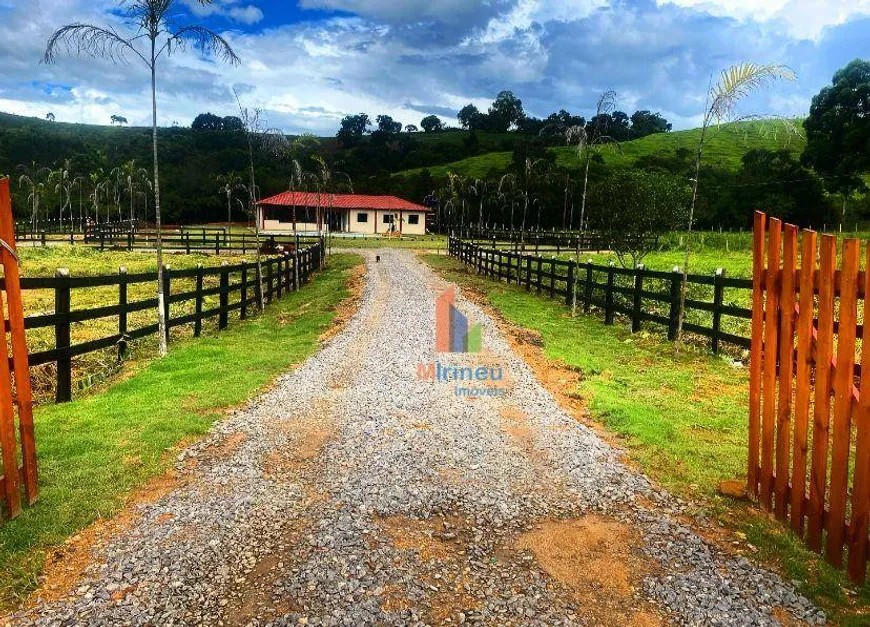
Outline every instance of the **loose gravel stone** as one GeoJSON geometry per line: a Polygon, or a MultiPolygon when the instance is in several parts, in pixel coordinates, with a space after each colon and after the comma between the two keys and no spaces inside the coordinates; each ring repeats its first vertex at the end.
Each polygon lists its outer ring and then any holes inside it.
{"type": "MultiPolygon", "coordinates": [[[[561,573],[559,563],[547,563],[546,547],[518,550],[517,539],[549,522],[608,520],[637,536],[630,559],[645,571],[626,573],[625,612],[642,612],[656,622],[690,625],[776,625],[782,613],[811,624],[824,624],[825,616],[777,575],[714,547],[676,519],[686,507],[619,461],[620,453],[564,412],[505,340],[493,320],[459,294],[456,306],[482,330],[484,353],[476,355],[434,353],[435,298],[448,286],[408,252],[367,251],[368,275],[359,313],[320,351],[269,391],[215,426],[208,437],[178,455],[175,467],[189,481],[159,501],[140,507],[138,520],[103,546],[94,547],[94,562],[81,583],[60,601],[44,602],[11,618],[15,625],[432,625],[560,625],[621,624],[624,615],[601,613],[614,602],[607,593],[611,572],[561,573]],[[456,385],[419,379],[417,365],[435,363],[503,368],[505,379],[494,384],[504,394],[470,399],[456,394],[456,385]],[[573,575],[599,577],[602,589],[577,587],[573,575]]],[[[591,550],[607,551],[607,538],[591,550]]]]}

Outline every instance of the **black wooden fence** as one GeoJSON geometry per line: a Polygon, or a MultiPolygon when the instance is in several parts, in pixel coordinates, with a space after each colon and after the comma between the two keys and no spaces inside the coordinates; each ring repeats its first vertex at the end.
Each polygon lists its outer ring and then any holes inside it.
{"type": "MultiPolygon", "coordinates": [[[[552,298],[559,297],[570,307],[575,301],[579,310],[603,312],[605,324],[613,324],[615,315],[620,314],[630,320],[632,333],[640,331],[645,323],[666,328],[669,340],[676,339],[682,272],[676,270],[669,272],[649,270],[641,266],[634,269],[547,257],[489,248],[450,237],[448,245],[450,255],[475,268],[477,273],[521,286],[552,298]]],[[[712,276],[688,274],[684,326],[685,333],[706,338],[712,351],[718,354],[723,343],[744,349],[750,348],[750,333],[751,309],[743,305],[751,302],[752,280],[748,279],[728,278],[721,269],[712,276]]]]}
{"type": "MultiPolygon", "coordinates": [[[[128,299],[129,287],[138,284],[157,284],[157,272],[129,274],[123,269],[116,275],[73,277],[65,270],[58,270],[55,277],[21,277],[21,290],[54,290],[54,313],[25,316],[25,330],[54,327],[54,347],[29,354],[29,362],[32,367],[53,363],[57,365],[55,398],[57,402],[68,402],[72,397],[74,357],[115,347],[121,359],[130,341],[156,334],[158,329],[156,312],[146,325],[133,328],[128,323],[130,314],[157,309],[156,288],[154,298],[132,301],[128,299]],[[71,342],[71,325],[104,319],[117,318],[117,333],[77,344],[71,342]],[[75,310],[72,306],[76,290],[97,287],[117,287],[117,304],[75,310]]],[[[220,331],[227,327],[231,313],[237,311],[243,321],[257,305],[260,288],[265,302],[269,303],[308,281],[314,271],[322,266],[324,253],[322,245],[318,243],[291,253],[262,259],[262,282],[257,280],[257,264],[252,262],[206,268],[201,266],[191,269],[174,270],[169,267],[163,274],[168,341],[170,329],[192,324],[194,337],[201,334],[203,321],[216,317],[220,331]],[[180,279],[186,279],[185,284],[195,283],[195,290],[173,291],[180,279]],[[204,308],[216,298],[217,305],[204,308]]]]}
{"type": "MultiPolygon", "coordinates": [[[[611,250],[624,241],[624,239],[618,241],[609,235],[590,231],[579,232],[575,231],[513,231],[509,230],[464,228],[454,230],[452,237],[460,240],[490,244],[494,248],[510,249],[516,252],[554,252],[558,254],[564,252],[579,251],[583,252],[611,250]]],[[[638,236],[642,241],[638,247],[651,250],[658,247],[659,237],[654,235],[638,236]]]]}
{"type": "MultiPolygon", "coordinates": [[[[236,253],[245,254],[259,250],[266,252],[277,252],[283,250],[293,250],[318,239],[314,237],[307,237],[295,235],[259,235],[248,233],[234,233],[222,228],[188,228],[162,232],[161,237],[164,251],[182,251],[188,254],[197,252],[218,254],[225,253],[236,253]]],[[[118,249],[130,251],[156,249],[157,231],[153,229],[142,229],[137,231],[117,232],[100,230],[89,236],[86,243],[97,247],[101,250],[118,249]]]]}

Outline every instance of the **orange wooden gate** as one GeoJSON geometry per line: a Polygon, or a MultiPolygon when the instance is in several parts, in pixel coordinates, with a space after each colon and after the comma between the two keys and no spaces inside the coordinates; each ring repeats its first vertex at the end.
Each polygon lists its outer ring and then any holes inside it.
{"type": "MultiPolygon", "coordinates": [[[[823,553],[830,564],[842,568],[846,548],[849,576],[856,582],[864,581],[868,550],[868,520],[870,516],[870,377],[861,377],[861,363],[870,363],[870,342],[863,342],[864,320],[870,319],[870,274],[860,270],[860,241],[844,238],[839,270],[836,236],[803,231],[757,212],[754,220],[752,344],[750,358],[750,401],[748,490],[764,507],[789,524],[811,549],[823,553]]],[[[870,247],[866,248],[866,268],[870,268],[870,247]]]]}
{"type": "Polygon", "coordinates": [[[0,456],[3,472],[0,492],[9,517],[16,517],[21,511],[22,503],[21,488],[23,483],[26,501],[31,505],[38,497],[38,489],[31,387],[24,323],[23,307],[19,279],[19,265],[15,247],[14,227],[8,178],[1,178],[0,183],[0,261],[3,267],[5,301],[0,291],[0,311],[6,315],[0,316],[0,353],[7,358],[0,358],[0,456]],[[16,403],[18,428],[16,430],[16,403]]]}

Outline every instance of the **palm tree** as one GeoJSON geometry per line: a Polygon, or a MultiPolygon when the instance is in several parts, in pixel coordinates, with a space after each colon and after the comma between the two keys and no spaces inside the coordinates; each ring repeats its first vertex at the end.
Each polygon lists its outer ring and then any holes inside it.
{"type": "Polygon", "coordinates": [[[689,210],[688,227],[681,285],[675,350],[679,352],[681,347],[688,276],[691,237],[699,186],[700,173],[705,145],[709,139],[708,132],[713,124],[720,126],[723,122],[736,121],[735,110],[739,101],[754,92],[778,80],[793,80],[797,77],[792,70],[783,65],[744,62],[733,66],[723,71],[718,82],[710,86],[707,95],[695,161],[692,201],[689,210]]]}
{"type": "Polygon", "coordinates": [[[512,232],[514,228],[514,219],[517,194],[517,178],[514,173],[504,175],[500,180],[498,187],[499,197],[505,205],[510,202],[510,231],[512,232]]]}
{"type": "Polygon", "coordinates": [[[33,161],[30,166],[22,165],[18,165],[18,170],[22,172],[19,178],[19,187],[28,187],[28,202],[31,206],[31,224],[34,231],[37,227],[37,223],[39,216],[39,204],[47,189],[47,180],[51,171],[45,167],[40,167],[36,161],[33,161]]]}
{"type": "Polygon", "coordinates": [[[262,310],[264,306],[262,284],[263,278],[260,239],[260,216],[258,206],[258,198],[259,188],[256,183],[255,158],[255,152],[261,150],[271,151],[276,154],[281,154],[286,148],[288,141],[280,130],[267,128],[262,111],[256,108],[250,109],[244,106],[238,93],[234,88],[233,92],[237,102],[248,149],[248,168],[249,182],[247,188],[249,205],[248,209],[255,223],[256,261],[257,287],[256,294],[258,308],[262,310]]]}
{"type": "Polygon", "coordinates": [[[103,168],[98,168],[97,170],[91,173],[88,177],[91,183],[92,192],[89,197],[92,203],[94,218],[94,222],[99,222],[99,212],[101,195],[104,191],[104,173],[103,168]]]}
{"type": "Polygon", "coordinates": [[[135,219],[134,203],[134,199],[136,195],[136,189],[142,181],[147,181],[148,177],[148,172],[143,168],[136,168],[135,158],[127,162],[120,167],[120,174],[126,186],[130,201],[129,213],[131,226],[135,219]]]}
{"type": "MultiPolygon", "coordinates": [[[[615,91],[610,90],[603,93],[599,98],[596,105],[596,115],[591,124],[587,123],[586,126],[574,126],[566,129],[565,134],[568,144],[576,142],[578,157],[585,154],[584,175],[581,198],[580,229],[575,252],[575,263],[579,265],[582,239],[586,228],[586,210],[589,174],[593,152],[598,146],[609,144],[619,146],[619,142],[607,134],[607,129],[604,123],[604,115],[609,113],[615,108],[617,95],[615,91]]],[[[572,290],[572,316],[576,316],[577,298],[577,291],[579,283],[579,272],[575,272],[575,278],[572,290]]]]}
{"type": "Polygon", "coordinates": [[[243,181],[241,177],[237,175],[233,170],[228,173],[223,175],[217,175],[216,179],[220,186],[219,193],[226,195],[227,205],[227,220],[228,224],[232,223],[231,216],[234,192],[239,191],[244,189],[243,181]]]}
{"type": "Polygon", "coordinates": [[[83,193],[83,187],[88,178],[84,176],[76,176],[72,182],[72,186],[78,186],[79,212],[79,226],[83,231],[85,218],[84,216],[83,193]]]}
{"type": "Polygon", "coordinates": [[[58,196],[59,220],[59,228],[63,228],[63,223],[64,213],[68,207],[71,211],[71,197],[72,177],[70,160],[63,161],[63,165],[56,170],[52,171],[49,176],[49,182],[54,184],[54,191],[58,196]]]}
{"type": "MultiPolygon", "coordinates": [[[[155,202],[155,220],[157,232],[157,254],[158,276],[157,284],[159,347],[161,355],[167,354],[166,322],[164,313],[163,266],[157,132],[157,62],[164,53],[168,56],[190,44],[202,54],[211,54],[234,65],[240,63],[240,59],[226,40],[215,32],[201,25],[176,26],[180,11],[176,10],[182,0],[127,0],[120,3],[119,8],[127,19],[138,26],[138,32],[125,38],[112,28],[82,23],[69,24],[56,30],[48,40],[43,60],[46,64],[54,62],[62,51],[73,54],[85,54],[117,61],[125,61],[128,54],[134,55],[146,65],[151,74],[152,118],[153,187],[155,202]],[[142,41],[148,42],[143,53],[136,45],[142,41]]],[[[198,0],[202,6],[212,5],[212,0],[198,0]]]]}
{"type": "Polygon", "coordinates": [[[489,200],[488,193],[489,182],[483,179],[476,179],[469,187],[469,191],[475,196],[479,203],[478,222],[478,232],[482,232],[483,228],[484,204],[489,200]]]}

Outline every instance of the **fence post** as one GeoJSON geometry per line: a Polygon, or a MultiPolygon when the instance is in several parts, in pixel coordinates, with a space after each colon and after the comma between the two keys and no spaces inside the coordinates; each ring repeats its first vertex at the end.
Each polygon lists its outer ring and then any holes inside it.
{"type": "Polygon", "coordinates": [[[228,265],[226,261],[222,262],[222,267],[220,275],[220,291],[219,300],[220,304],[219,321],[219,331],[227,328],[228,324],[229,288],[229,270],[227,269],[228,265]]]}
{"type": "Polygon", "coordinates": [[[530,293],[531,287],[532,262],[531,254],[526,257],[526,291],[530,293]]]}
{"type": "Polygon", "coordinates": [[[615,278],[614,268],[615,264],[611,261],[608,268],[608,272],[605,297],[605,324],[612,325],[614,320],[613,297],[613,290],[615,278]]]}
{"type": "Polygon", "coordinates": [[[566,280],[566,290],[565,301],[567,306],[571,307],[572,302],[576,302],[576,290],[577,286],[575,282],[575,274],[577,270],[576,260],[570,260],[568,264],[568,272],[566,280]]]}
{"type": "Polygon", "coordinates": [[[184,234],[185,238],[185,246],[186,254],[190,255],[190,232],[187,232],[184,234]]]}
{"type": "Polygon", "coordinates": [[[242,259],[241,280],[241,300],[240,319],[244,321],[247,317],[248,283],[248,266],[246,260],[242,259]]]}
{"type": "Polygon", "coordinates": [[[272,303],[273,287],[273,271],[272,267],[273,261],[272,259],[268,259],[266,263],[266,273],[267,277],[266,284],[266,303],[272,303]]]}
{"type": "Polygon", "coordinates": [[[203,265],[197,263],[195,307],[194,332],[194,337],[200,337],[201,333],[202,325],[203,295],[203,265]]]}
{"type": "Polygon", "coordinates": [[[133,233],[134,232],[130,231],[127,234],[127,245],[128,251],[132,251],[133,249],[133,233]]]}
{"type": "Polygon", "coordinates": [[[46,247],[47,243],[46,242],[46,231],[42,230],[40,233],[41,243],[42,247],[46,247]]]}
{"type": "Polygon", "coordinates": [[[280,300],[282,296],[283,280],[283,265],[284,259],[283,255],[277,258],[277,270],[276,274],[277,282],[276,288],[277,292],[276,300],[280,300]]]}
{"type": "Polygon", "coordinates": [[[715,271],[714,282],[713,315],[711,347],[713,353],[718,355],[719,351],[720,339],[721,322],[724,291],[724,282],[725,270],[720,268],[715,271]]]}
{"type": "Polygon", "coordinates": [[[643,264],[638,264],[636,268],[633,297],[632,311],[631,332],[634,333],[641,331],[642,298],[643,282],[643,274],[645,267],[643,264]]]}
{"type": "Polygon", "coordinates": [[[584,313],[589,313],[591,310],[593,290],[593,264],[592,259],[589,259],[586,264],[586,274],[584,290],[584,313]]]}
{"type": "Polygon", "coordinates": [[[292,255],[293,270],[293,274],[294,290],[298,292],[300,288],[299,273],[299,254],[298,249],[295,249],[292,255]]]}
{"type": "Polygon", "coordinates": [[[679,321],[680,293],[682,278],[682,273],[679,267],[675,266],[672,271],[669,300],[669,314],[668,337],[669,341],[676,341],[677,331],[679,321]]]}
{"type": "Polygon", "coordinates": [[[72,390],[71,357],[69,351],[71,342],[69,317],[71,304],[70,283],[70,271],[64,267],[56,270],[55,299],[55,347],[58,352],[57,363],[57,378],[56,403],[71,402],[72,390]]]}
{"type": "Polygon", "coordinates": [[[219,232],[215,232],[215,253],[216,255],[220,255],[220,245],[221,241],[219,232]]]}
{"type": "Polygon", "coordinates": [[[163,274],[162,272],[163,280],[164,308],[165,330],[166,342],[169,344],[171,323],[170,313],[171,279],[171,266],[165,264],[163,274]]]}
{"type": "Polygon", "coordinates": [[[126,340],[128,328],[128,315],[127,308],[128,300],[127,269],[124,265],[119,268],[119,302],[118,331],[119,335],[118,350],[118,361],[122,361],[126,350],[126,340]]]}
{"type": "MultiPolygon", "coordinates": [[[[104,229],[100,229],[100,250],[104,252],[105,246],[105,233],[104,229]]],[[[44,234],[43,237],[43,246],[45,245],[44,240],[44,234]]]]}

